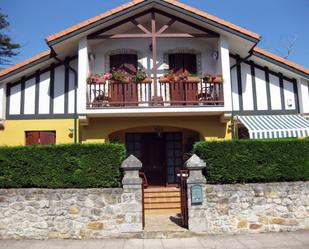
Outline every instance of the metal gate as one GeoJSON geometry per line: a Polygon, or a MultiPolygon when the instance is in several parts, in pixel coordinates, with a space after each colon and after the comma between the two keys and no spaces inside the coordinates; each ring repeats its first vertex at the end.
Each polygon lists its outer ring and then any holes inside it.
{"type": "Polygon", "coordinates": [[[180,170],[178,176],[180,177],[180,181],[181,199],[181,211],[182,225],[184,228],[188,228],[188,199],[187,190],[187,186],[188,170],[180,170]]]}
{"type": "Polygon", "coordinates": [[[148,186],[148,181],[146,176],[143,171],[142,173],[140,170],[139,175],[142,179],[142,185],[141,183],[142,193],[142,226],[144,230],[145,224],[145,216],[144,201],[145,197],[144,199],[144,188],[145,190],[148,186]]]}

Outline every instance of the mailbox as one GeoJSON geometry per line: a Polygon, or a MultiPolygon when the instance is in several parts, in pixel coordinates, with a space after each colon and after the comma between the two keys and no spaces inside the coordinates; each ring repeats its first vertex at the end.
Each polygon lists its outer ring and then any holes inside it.
{"type": "Polygon", "coordinates": [[[191,187],[191,204],[196,205],[202,204],[203,202],[203,195],[202,186],[198,185],[195,185],[191,187]]]}

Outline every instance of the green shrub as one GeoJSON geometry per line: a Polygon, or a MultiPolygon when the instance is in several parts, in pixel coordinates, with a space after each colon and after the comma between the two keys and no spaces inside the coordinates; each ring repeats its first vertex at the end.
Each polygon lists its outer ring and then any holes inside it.
{"type": "Polygon", "coordinates": [[[32,187],[49,188],[85,188],[108,187],[120,187],[122,175],[120,168],[121,163],[124,159],[125,155],[125,150],[123,145],[115,144],[91,144],[87,145],[70,145],[36,146],[8,147],[0,147],[0,188],[28,188],[32,187]]]}
{"type": "Polygon", "coordinates": [[[239,183],[273,182],[309,180],[309,140],[285,139],[280,140],[249,140],[227,141],[205,142],[199,142],[194,145],[194,152],[207,162],[207,167],[205,174],[208,182],[214,184],[239,183]]]}

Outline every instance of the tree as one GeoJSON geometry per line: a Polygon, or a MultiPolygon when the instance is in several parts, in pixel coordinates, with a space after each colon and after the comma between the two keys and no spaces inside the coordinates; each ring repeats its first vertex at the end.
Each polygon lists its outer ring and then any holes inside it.
{"type": "Polygon", "coordinates": [[[9,65],[10,63],[10,59],[14,56],[18,55],[17,49],[21,47],[18,43],[14,43],[7,33],[9,25],[9,23],[7,20],[7,15],[3,14],[0,8],[0,67],[4,65],[9,65]]]}

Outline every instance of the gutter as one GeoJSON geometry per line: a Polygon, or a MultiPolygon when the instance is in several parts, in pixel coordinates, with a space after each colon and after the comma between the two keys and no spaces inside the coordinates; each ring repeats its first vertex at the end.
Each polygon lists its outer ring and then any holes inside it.
{"type": "Polygon", "coordinates": [[[72,67],[66,62],[68,61],[63,61],[57,57],[57,55],[53,48],[50,45],[50,48],[52,52],[53,58],[59,62],[61,64],[68,67],[73,73],[74,75],[74,144],[77,144],[78,141],[77,136],[77,118],[78,120],[77,111],[77,95],[78,77],[78,72],[72,67]]]}

